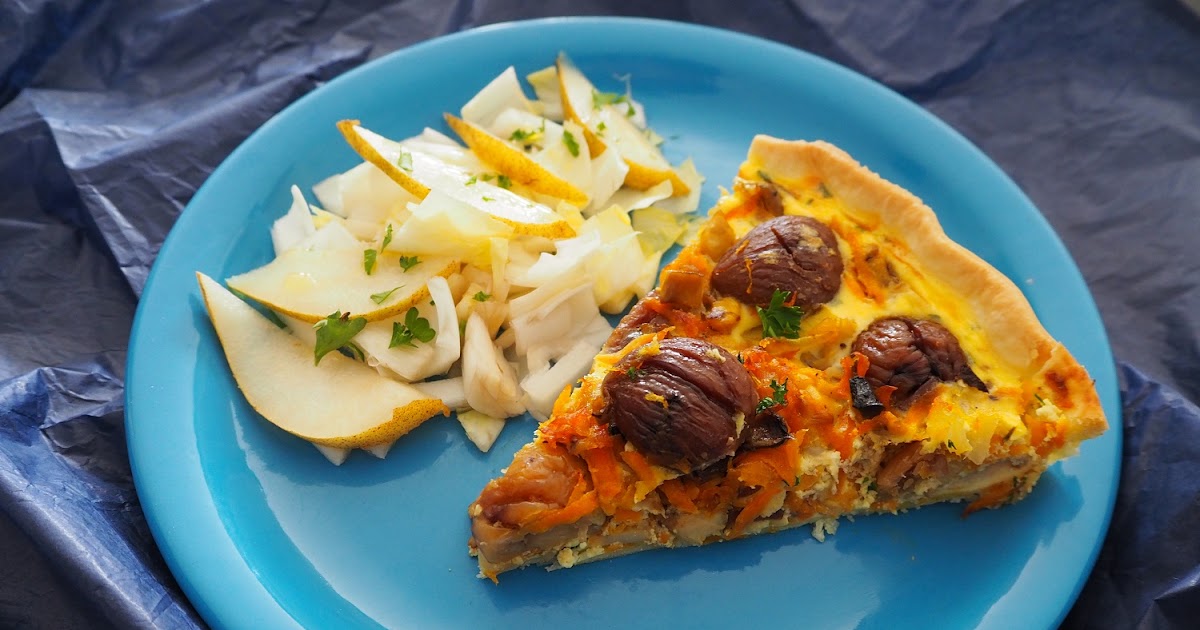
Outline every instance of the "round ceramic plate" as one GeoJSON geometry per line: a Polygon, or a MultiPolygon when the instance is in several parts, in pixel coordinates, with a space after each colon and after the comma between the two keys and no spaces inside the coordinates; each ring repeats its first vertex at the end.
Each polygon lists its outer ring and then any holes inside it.
{"type": "Polygon", "coordinates": [[[902,515],[859,518],[821,544],[805,528],[708,547],[650,552],[551,573],[536,569],[506,574],[499,585],[476,578],[477,566],[467,554],[467,506],[533,434],[531,419],[513,419],[489,454],[478,453],[453,419],[436,418],[401,440],[384,461],[356,451],[342,467],[331,466],[313,447],[263,422],[238,393],[199,297],[194,271],[222,279],[263,264],[272,257],[268,227],[289,205],[288,185],[305,188],[358,162],[333,123],[351,117],[390,137],[406,137],[434,125],[510,64],[522,75],[548,65],[563,50],[604,90],[619,90],[627,73],[672,161],[691,156],[706,177],[702,209],[716,200],[718,186],[729,185],[754,133],[832,141],[880,174],[916,193],[935,209],[949,234],[1017,281],[1046,325],[1091,370],[1112,423],[1119,427],[1118,388],[1106,335],[1088,290],[1069,255],[1040,214],[1006,176],[976,148],[925,111],[864,77],[795,49],[732,33],[681,24],[619,19],[563,19],[491,26],[413,46],[354,70],[300,100],[263,126],[218,168],[183,213],[159,254],[136,316],[128,366],[128,441],[139,495],[156,539],[181,586],[206,620],[216,627],[743,627],[779,623],[812,627],[1050,627],[1063,617],[1086,577],[1104,536],[1118,478],[1119,430],[1084,445],[1079,455],[1051,468],[1031,495],[1018,505],[961,518],[959,506],[937,506],[902,515]]]}

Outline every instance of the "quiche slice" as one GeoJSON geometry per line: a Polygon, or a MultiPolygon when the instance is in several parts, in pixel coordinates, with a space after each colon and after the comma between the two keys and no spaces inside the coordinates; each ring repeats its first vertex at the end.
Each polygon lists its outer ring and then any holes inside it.
{"type": "Polygon", "coordinates": [[[1023,295],[1005,276],[945,236],[933,212],[912,194],[880,178],[834,146],[821,142],[790,142],[759,135],[730,192],[720,200],[694,239],[661,273],[658,287],[638,303],[618,326],[586,377],[563,392],[532,442],[520,449],[502,476],[489,482],[469,508],[472,530],[469,546],[486,578],[529,564],[561,568],[651,548],[701,545],[811,524],[817,539],[834,530],[841,515],[894,512],[937,502],[967,502],[966,512],[1003,505],[1025,497],[1050,463],[1074,453],[1081,442],[1108,428],[1094,385],[1084,368],[1043,329],[1023,295]]]}

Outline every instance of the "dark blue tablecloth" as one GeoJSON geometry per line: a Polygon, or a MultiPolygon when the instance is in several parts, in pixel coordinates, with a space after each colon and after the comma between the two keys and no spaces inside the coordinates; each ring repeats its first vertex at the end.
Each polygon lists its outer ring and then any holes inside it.
{"type": "Polygon", "coordinates": [[[294,100],[347,69],[417,41],[491,22],[564,14],[632,14],[708,24],[762,36],[822,55],[881,81],[940,116],[982,148],[1030,195],[1071,249],[1095,295],[1120,363],[1124,412],[1124,466],[1118,503],[1101,558],[1065,625],[1072,627],[1200,628],[1200,410],[1200,158],[1200,21],[1174,0],[988,0],[980,2],[719,1],[453,2],[178,0],[147,1],[7,0],[0,4],[0,627],[192,627],[202,624],[170,576],[148,532],[131,479],[123,432],[123,365],[132,315],[154,256],[181,209],[215,166],[255,128],[294,100]]]}

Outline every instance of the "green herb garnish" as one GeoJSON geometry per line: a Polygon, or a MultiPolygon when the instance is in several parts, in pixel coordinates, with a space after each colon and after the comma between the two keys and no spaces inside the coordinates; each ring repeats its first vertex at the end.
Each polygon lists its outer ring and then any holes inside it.
{"type": "Polygon", "coordinates": [[[597,126],[597,130],[598,134],[602,134],[606,129],[606,125],[602,120],[597,126]]]}
{"type": "Polygon", "coordinates": [[[773,391],[771,396],[761,399],[756,408],[756,413],[761,413],[770,409],[776,406],[784,405],[786,401],[787,387],[787,379],[782,384],[773,379],[770,382],[770,386],[773,391]]]}
{"type": "Polygon", "coordinates": [[[421,262],[418,256],[400,256],[398,261],[403,270],[407,271],[421,262]]]}
{"type": "Polygon", "coordinates": [[[536,135],[536,132],[524,130],[525,129],[517,129],[512,132],[509,139],[512,141],[523,142],[532,138],[536,135]]]}
{"type": "Polygon", "coordinates": [[[371,249],[364,250],[364,269],[367,275],[371,275],[376,264],[378,253],[384,250],[391,241],[393,231],[390,222],[386,228],[383,240],[379,250],[371,249]]]}
{"type": "Polygon", "coordinates": [[[349,313],[344,314],[339,311],[315,323],[313,327],[316,332],[316,341],[314,349],[314,366],[327,354],[345,346],[358,356],[362,357],[362,351],[354,344],[350,340],[366,326],[367,320],[363,317],[351,318],[349,313]]]}
{"type": "Polygon", "coordinates": [[[640,370],[635,367],[630,367],[626,372],[627,377],[631,380],[635,380],[642,374],[642,370],[640,370]]]}
{"type": "Polygon", "coordinates": [[[494,198],[489,196],[483,196],[481,197],[482,201],[489,202],[494,201],[494,198]]]}
{"type": "Polygon", "coordinates": [[[624,94],[620,94],[611,92],[605,92],[593,91],[593,103],[594,109],[599,109],[603,106],[628,102],[628,96],[624,94]]]}
{"type": "Polygon", "coordinates": [[[505,175],[501,174],[497,176],[497,184],[502,188],[507,189],[511,188],[512,184],[512,180],[505,175]]]}
{"type": "Polygon", "coordinates": [[[412,155],[408,152],[402,149],[401,150],[396,164],[402,169],[408,172],[412,172],[413,167],[412,162],[412,155]]]}
{"type": "Polygon", "coordinates": [[[392,240],[393,235],[393,231],[392,224],[388,223],[386,227],[385,234],[380,247],[380,251],[385,250],[392,240]]]}
{"type": "Polygon", "coordinates": [[[381,304],[385,301],[397,290],[403,287],[403,284],[390,290],[370,295],[370,299],[377,304],[381,304]]]}
{"type": "Polygon", "coordinates": [[[481,302],[487,301],[491,296],[491,295],[481,290],[476,293],[473,297],[474,301],[481,302]]]}
{"type": "Polygon", "coordinates": [[[573,157],[579,157],[579,146],[572,133],[564,130],[562,138],[563,142],[567,147],[573,157]]]}
{"type": "Polygon", "coordinates": [[[414,340],[428,343],[435,338],[436,332],[430,325],[429,320],[420,316],[417,307],[411,307],[406,313],[404,323],[394,322],[389,348],[400,346],[415,347],[414,340]]]}
{"type": "Polygon", "coordinates": [[[830,198],[833,196],[832,194],[823,182],[818,184],[818,188],[817,189],[823,198],[830,198]]]}
{"type": "Polygon", "coordinates": [[[799,325],[804,313],[802,309],[794,306],[786,306],[785,301],[791,296],[790,292],[776,289],[767,308],[758,307],[757,311],[762,321],[764,337],[779,337],[791,339],[799,338],[799,325]]]}
{"type": "Polygon", "coordinates": [[[476,175],[472,175],[464,184],[465,186],[469,186],[473,185],[477,183],[477,177],[476,175]]]}

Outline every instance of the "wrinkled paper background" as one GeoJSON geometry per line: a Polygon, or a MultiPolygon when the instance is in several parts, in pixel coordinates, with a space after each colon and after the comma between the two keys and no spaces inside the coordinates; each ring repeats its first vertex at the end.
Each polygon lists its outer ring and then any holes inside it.
{"type": "Polygon", "coordinates": [[[1195,628],[1200,613],[1200,336],[1200,20],[1172,0],[990,0],[986,2],[701,1],[405,2],[290,0],[136,1],[10,0],[0,4],[0,626],[71,628],[203,626],[166,569],[147,528],[131,479],[122,425],[125,349],[138,296],[164,237],[198,186],[245,137],[286,105],[350,68],[418,41],[488,23],[566,14],[634,14],[717,26],[776,40],[829,58],[884,83],[941,117],[983,149],[1027,192],[1065,241],[1094,292],[1113,344],[1122,379],[1125,443],[1121,490],[1106,545],[1065,627],[1195,628]]]}

